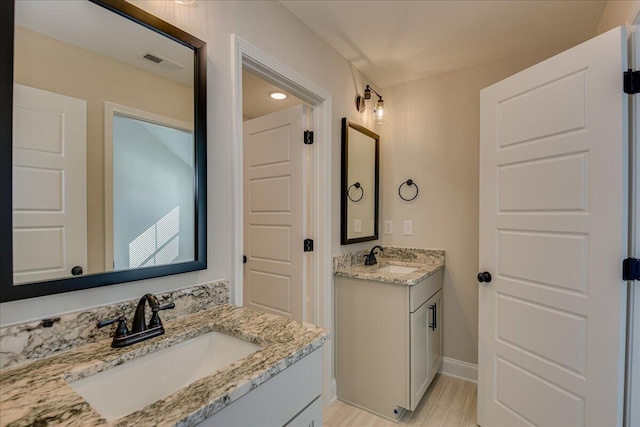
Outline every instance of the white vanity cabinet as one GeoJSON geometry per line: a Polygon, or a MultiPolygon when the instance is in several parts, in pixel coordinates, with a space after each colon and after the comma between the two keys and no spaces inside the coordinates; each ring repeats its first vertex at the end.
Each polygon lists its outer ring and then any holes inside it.
{"type": "Polygon", "coordinates": [[[442,290],[443,270],[441,269],[413,286],[344,277],[336,277],[336,371],[337,393],[339,399],[389,419],[397,419],[403,409],[414,410],[440,367],[442,362],[442,290]]]}
{"type": "Polygon", "coordinates": [[[222,409],[200,423],[198,427],[241,427],[254,426],[277,427],[321,427],[323,402],[322,397],[322,348],[311,353],[249,392],[236,401],[222,409]]]}

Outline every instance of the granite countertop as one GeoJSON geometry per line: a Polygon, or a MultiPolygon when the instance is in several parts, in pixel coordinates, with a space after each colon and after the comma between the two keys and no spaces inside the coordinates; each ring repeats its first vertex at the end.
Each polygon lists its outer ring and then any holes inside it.
{"type": "Polygon", "coordinates": [[[415,252],[409,249],[397,248],[389,248],[384,253],[393,251],[390,257],[379,256],[377,265],[370,266],[365,266],[363,262],[353,265],[343,266],[335,270],[334,274],[338,276],[370,280],[406,286],[413,286],[440,270],[444,269],[445,263],[444,251],[438,250],[426,250],[416,256],[415,252]],[[390,265],[413,267],[417,269],[413,272],[409,273],[396,273],[379,271],[380,269],[390,265]]]}
{"type": "Polygon", "coordinates": [[[329,339],[329,332],[318,327],[246,308],[229,305],[222,305],[212,309],[183,317],[165,323],[165,335],[120,349],[110,348],[110,340],[105,340],[33,362],[2,370],[0,377],[0,426],[60,425],[95,426],[111,425],[120,426],[192,426],[210,416],[321,346],[329,339]],[[261,349],[205,378],[199,380],[167,397],[112,423],[108,422],[73,390],[65,380],[77,380],[131,360],[212,331],[221,332],[260,345],[261,349]]]}

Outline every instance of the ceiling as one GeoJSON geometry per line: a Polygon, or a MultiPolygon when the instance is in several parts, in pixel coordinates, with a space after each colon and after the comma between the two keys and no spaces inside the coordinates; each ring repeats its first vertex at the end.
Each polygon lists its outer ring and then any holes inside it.
{"type": "Polygon", "coordinates": [[[143,26],[122,17],[88,1],[18,0],[15,6],[15,24],[58,40],[115,60],[187,86],[193,87],[193,50],[182,45],[143,26]],[[177,71],[168,70],[159,65],[139,58],[144,51],[184,67],[177,71]]]}
{"type": "Polygon", "coordinates": [[[242,80],[243,100],[243,116],[244,120],[251,119],[275,112],[304,103],[303,101],[297,98],[290,93],[264,80],[247,70],[243,70],[242,80]],[[270,96],[271,91],[278,91],[286,94],[287,98],[283,100],[273,100],[270,96]]]}
{"type": "Polygon", "coordinates": [[[391,0],[381,1],[359,0],[332,1],[328,0],[281,0],[281,3],[348,60],[379,87],[383,88],[426,77],[514,56],[525,52],[577,44],[593,37],[606,1],[578,0],[510,0],[488,1],[481,0],[415,1],[391,0]]]}

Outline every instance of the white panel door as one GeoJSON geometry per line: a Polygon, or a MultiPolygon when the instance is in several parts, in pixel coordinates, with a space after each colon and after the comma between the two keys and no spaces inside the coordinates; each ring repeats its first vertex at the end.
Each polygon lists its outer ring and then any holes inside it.
{"type": "Polygon", "coordinates": [[[16,84],[14,90],[13,141],[13,240],[14,284],[70,277],[72,268],[79,265],[87,273],[86,164],[86,101],[16,84]]]}
{"type": "Polygon", "coordinates": [[[622,420],[626,288],[621,279],[621,264],[627,250],[627,97],[622,90],[622,74],[626,67],[626,39],[623,29],[615,29],[502,81],[481,91],[480,192],[480,270],[492,273],[493,281],[479,284],[479,346],[478,423],[483,426],[617,426],[622,420]]]}
{"type": "Polygon", "coordinates": [[[303,141],[304,123],[304,107],[302,105],[244,122],[243,142],[244,208],[244,253],[247,259],[244,269],[243,299],[245,306],[269,312],[300,321],[304,319],[303,231],[304,205],[303,183],[304,147],[303,141]]]}

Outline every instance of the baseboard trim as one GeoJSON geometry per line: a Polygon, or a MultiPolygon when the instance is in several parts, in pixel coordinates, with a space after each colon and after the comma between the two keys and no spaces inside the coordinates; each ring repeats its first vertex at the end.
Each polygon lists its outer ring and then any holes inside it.
{"type": "Polygon", "coordinates": [[[326,407],[328,406],[337,400],[337,386],[335,378],[331,380],[330,389],[330,395],[325,397],[327,398],[324,401],[324,406],[326,407]]]}
{"type": "Polygon", "coordinates": [[[477,383],[478,373],[478,365],[450,358],[443,357],[442,365],[439,371],[441,374],[461,379],[472,382],[477,383]]]}

